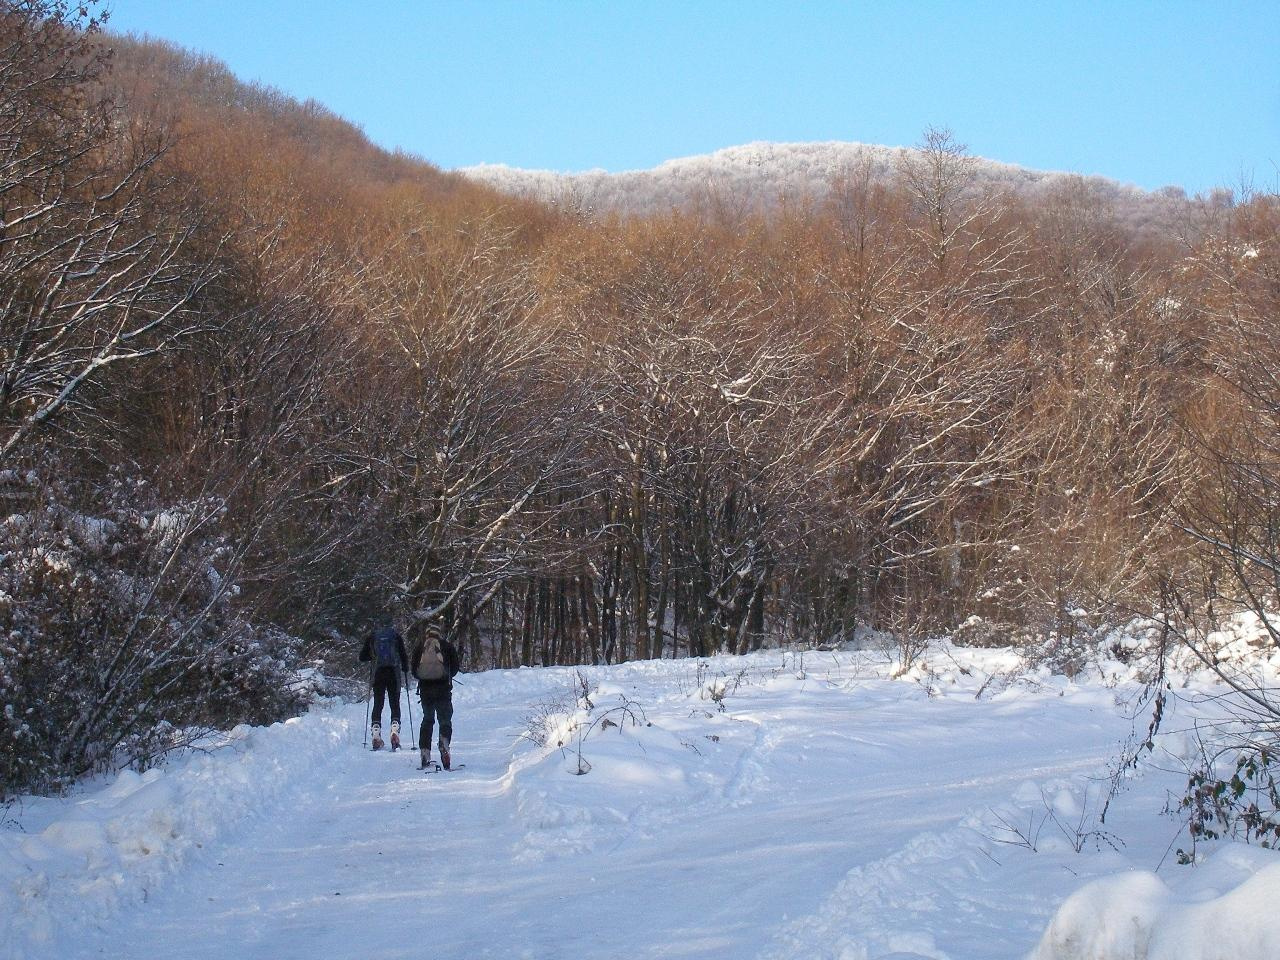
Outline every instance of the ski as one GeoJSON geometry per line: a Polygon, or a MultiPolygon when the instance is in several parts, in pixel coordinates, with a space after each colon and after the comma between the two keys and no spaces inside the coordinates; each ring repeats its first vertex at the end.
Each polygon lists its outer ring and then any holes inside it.
{"type": "Polygon", "coordinates": [[[438,761],[433,761],[426,767],[420,767],[419,769],[426,773],[451,772],[455,772],[466,767],[466,764],[453,764],[447,771],[438,761]]]}

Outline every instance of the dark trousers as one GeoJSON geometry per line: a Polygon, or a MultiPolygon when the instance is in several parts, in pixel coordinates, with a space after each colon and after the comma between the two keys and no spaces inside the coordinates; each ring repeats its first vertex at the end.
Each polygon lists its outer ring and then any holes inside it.
{"type": "Polygon", "coordinates": [[[385,697],[390,699],[391,723],[400,723],[400,700],[397,674],[394,667],[385,666],[375,669],[373,684],[374,701],[372,716],[372,722],[380,727],[385,697]]]}
{"type": "Polygon", "coordinates": [[[436,684],[420,683],[419,694],[422,707],[422,718],[419,741],[420,748],[430,749],[433,727],[438,716],[440,729],[440,742],[447,745],[451,742],[453,709],[450,689],[447,683],[436,684]]]}

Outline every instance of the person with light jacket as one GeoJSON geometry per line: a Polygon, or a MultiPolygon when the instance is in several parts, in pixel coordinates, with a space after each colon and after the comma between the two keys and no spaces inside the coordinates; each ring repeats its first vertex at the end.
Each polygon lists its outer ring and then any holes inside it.
{"type": "Polygon", "coordinates": [[[410,665],[412,674],[418,681],[418,692],[422,708],[422,717],[419,740],[421,770],[431,766],[431,741],[435,721],[439,721],[439,741],[440,765],[446,770],[450,769],[453,707],[452,702],[453,677],[460,671],[460,658],[456,647],[445,638],[436,626],[428,625],[424,631],[422,639],[415,645],[410,665]]]}

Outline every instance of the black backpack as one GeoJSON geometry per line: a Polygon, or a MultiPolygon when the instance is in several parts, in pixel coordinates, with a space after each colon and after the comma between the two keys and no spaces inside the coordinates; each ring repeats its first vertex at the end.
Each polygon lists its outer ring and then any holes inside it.
{"type": "Polygon", "coordinates": [[[383,627],[374,632],[373,639],[373,645],[374,661],[377,668],[388,667],[394,667],[398,663],[397,646],[398,635],[392,627],[383,627]]]}

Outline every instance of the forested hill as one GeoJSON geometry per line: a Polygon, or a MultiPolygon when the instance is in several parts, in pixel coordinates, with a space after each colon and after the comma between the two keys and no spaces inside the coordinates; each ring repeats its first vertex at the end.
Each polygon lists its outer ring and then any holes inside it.
{"type": "Polygon", "coordinates": [[[349,234],[353,222],[375,214],[378,205],[414,203],[477,210],[486,206],[512,205],[497,192],[458,174],[445,172],[424,159],[374,145],[359,128],[314,100],[299,101],[271,87],[241,80],[219,59],[152,38],[112,35],[105,41],[112,51],[106,82],[127,112],[136,119],[149,120],[165,131],[171,149],[204,177],[224,177],[223,190],[238,182],[244,201],[252,203],[270,194],[302,205],[311,219],[328,213],[340,233],[349,234]]]}
{"type": "MultiPolygon", "coordinates": [[[[921,160],[921,151],[915,147],[891,147],[853,142],[833,141],[788,143],[760,142],[725,148],[709,154],[672,159],[648,170],[561,172],[519,168],[492,162],[458,170],[474,182],[490,185],[511,195],[528,197],[599,213],[649,215],[670,210],[726,207],[740,212],[773,210],[782,205],[820,203],[830,197],[833,186],[851,177],[866,176],[884,184],[892,181],[904,162],[921,160]]],[[[976,192],[1003,193],[1030,203],[1044,203],[1058,193],[1083,188],[1111,206],[1118,218],[1134,227],[1169,227],[1186,216],[1187,197],[1176,185],[1153,193],[1100,176],[1044,171],[974,157],[969,188],[976,192]]]]}
{"type": "Polygon", "coordinates": [[[628,216],[510,196],[376,146],[329,110],[237,81],[218,62],[151,42],[108,37],[53,0],[0,1],[0,188],[7,225],[0,244],[0,792],[47,790],[107,765],[152,761],[200,730],[279,718],[305,708],[318,675],[358,677],[355,653],[372,617],[391,613],[410,636],[430,621],[457,641],[468,667],[618,662],[886,636],[906,668],[934,635],[1034,647],[1060,669],[1076,669],[1111,622],[1135,611],[1170,610],[1165,637],[1192,633],[1230,598],[1245,604],[1276,550],[1275,480],[1250,464],[1273,464],[1280,391],[1263,373],[1280,368],[1280,202],[1270,194],[1222,195],[1188,205],[1176,223],[1132,220],[1092,181],[1068,177],[1040,194],[988,189],[981,164],[944,130],[883,168],[869,162],[843,169],[823,196],[763,209],[730,200],[628,216]]]}

